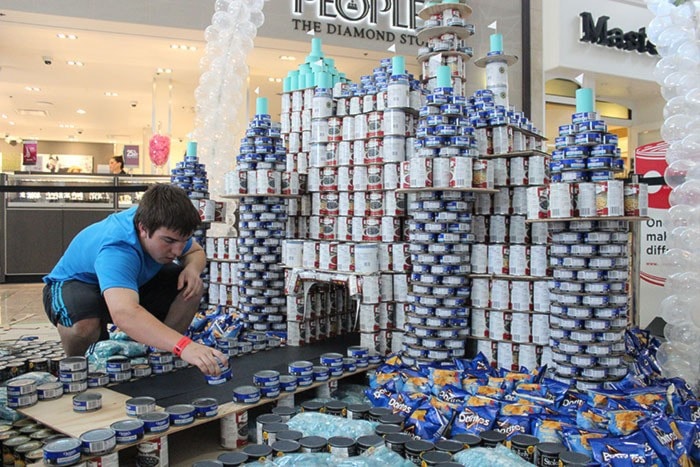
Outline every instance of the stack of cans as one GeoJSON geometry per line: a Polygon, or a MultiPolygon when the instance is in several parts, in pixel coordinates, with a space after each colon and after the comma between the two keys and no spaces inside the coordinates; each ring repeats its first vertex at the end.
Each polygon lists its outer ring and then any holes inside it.
{"type": "Polygon", "coordinates": [[[59,381],[63,384],[64,393],[69,393],[67,394],[82,392],[86,390],[88,386],[88,365],[85,357],[74,356],[61,359],[59,363],[58,374],[59,381]]]}
{"type": "Polygon", "coordinates": [[[406,316],[406,334],[404,338],[402,354],[405,362],[409,364],[425,361],[442,361],[465,355],[465,338],[469,333],[469,300],[471,291],[469,277],[471,256],[470,244],[474,241],[470,232],[474,198],[474,194],[455,191],[432,191],[414,194],[409,202],[409,212],[412,218],[409,222],[409,233],[412,270],[409,282],[409,312],[406,316]]]}
{"type": "Polygon", "coordinates": [[[550,168],[553,182],[549,187],[528,188],[528,217],[535,219],[563,220],[548,223],[551,237],[550,258],[552,277],[550,284],[550,343],[556,378],[584,390],[601,388],[607,382],[622,379],[628,372],[623,362],[625,329],[629,321],[629,273],[630,241],[628,216],[646,215],[646,185],[627,184],[612,177],[623,168],[615,134],[607,133],[607,126],[595,112],[580,112],[572,115],[572,123],[561,126],[550,168]]]}
{"type": "Polygon", "coordinates": [[[107,359],[106,366],[106,371],[111,383],[117,383],[127,381],[132,378],[132,370],[129,358],[124,356],[112,356],[107,359]]]}
{"type": "MultiPolygon", "coordinates": [[[[187,146],[187,151],[183,161],[177,162],[175,168],[171,170],[171,183],[181,188],[187,192],[188,196],[200,213],[200,217],[204,216],[203,212],[209,200],[208,181],[206,168],[205,164],[199,162],[197,154],[197,143],[190,141],[187,146]]],[[[195,232],[193,237],[200,245],[204,246],[206,233],[204,226],[200,226],[195,232]]]]}
{"type": "Polygon", "coordinates": [[[272,123],[269,115],[259,113],[254,116],[242,141],[236,171],[228,175],[233,181],[228,184],[227,192],[240,195],[239,210],[239,235],[234,255],[238,257],[239,262],[220,262],[215,282],[226,287],[237,285],[237,293],[232,295],[231,304],[239,310],[241,317],[248,331],[286,331],[286,300],[283,294],[284,284],[284,275],[281,264],[281,242],[284,237],[287,208],[282,197],[282,180],[288,173],[284,172],[286,152],[280,137],[280,127],[272,123]]]}

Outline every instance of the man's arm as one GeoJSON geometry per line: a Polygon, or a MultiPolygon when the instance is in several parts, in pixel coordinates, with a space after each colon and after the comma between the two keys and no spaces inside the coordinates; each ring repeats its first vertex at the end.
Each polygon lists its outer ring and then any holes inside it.
{"type": "MultiPolygon", "coordinates": [[[[162,323],[139,304],[138,293],[130,289],[113,287],[108,289],[103,294],[114,324],[122,330],[133,339],[143,344],[166,350],[172,350],[181,339],[183,335],[162,323]]],[[[193,342],[184,348],[180,357],[187,362],[198,367],[204,374],[215,375],[220,374],[219,361],[226,365],[228,360],[224,354],[215,349],[193,342]]]]}
{"type": "Polygon", "coordinates": [[[194,296],[198,296],[204,287],[201,278],[201,274],[206,266],[206,256],[204,251],[198,243],[193,241],[190,248],[180,259],[183,269],[178,278],[178,282],[177,286],[179,290],[183,292],[183,297],[186,301],[194,296]]]}

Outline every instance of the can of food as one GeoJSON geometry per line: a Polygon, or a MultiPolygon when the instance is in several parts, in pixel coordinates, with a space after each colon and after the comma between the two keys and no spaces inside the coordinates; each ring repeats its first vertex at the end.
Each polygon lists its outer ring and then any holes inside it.
{"type": "Polygon", "coordinates": [[[115,356],[107,357],[106,366],[107,373],[118,372],[123,372],[131,369],[131,365],[129,360],[126,356],[117,355],[115,356]]]}
{"type": "Polygon", "coordinates": [[[62,438],[46,444],[43,448],[43,455],[44,463],[48,465],[66,466],[74,464],[80,460],[82,443],[80,439],[72,438],[62,438]]]}
{"type": "Polygon", "coordinates": [[[316,453],[326,451],[328,442],[327,439],[319,436],[307,436],[300,439],[299,443],[301,446],[301,453],[316,453]]]}
{"type": "Polygon", "coordinates": [[[117,444],[127,444],[135,442],[143,438],[145,430],[143,421],[139,419],[129,419],[115,422],[110,425],[110,427],[115,433],[117,444]]]}
{"type": "Polygon", "coordinates": [[[87,361],[85,357],[74,356],[76,357],[67,357],[60,360],[59,365],[59,372],[68,372],[87,371],[87,361]]]}
{"type": "Polygon", "coordinates": [[[90,412],[99,410],[102,406],[102,395],[98,393],[87,392],[73,396],[73,410],[76,412],[90,412]]]}
{"type": "Polygon", "coordinates": [[[28,395],[37,392],[37,385],[35,381],[30,379],[16,379],[12,381],[9,381],[5,384],[7,392],[8,397],[18,397],[28,395]]]}
{"type": "Polygon", "coordinates": [[[258,402],[261,398],[261,394],[259,388],[252,386],[239,386],[233,389],[233,401],[244,404],[253,404],[258,402]]]}
{"type": "Polygon", "coordinates": [[[149,412],[140,414],[136,417],[143,422],[145,432],[150,433],[160,433],[168,430],[170,426],[170,418],[168,413],[164,412],[149,412]]]}
{"type": "Polygon", "coordinates": [[[253,382],[255,386],[259,387],[263,387],[278,386],[280,383],[280,376],[279,372],[272,370],[261,370],[263,371],[256,372],[253,376],[253,382]]]}
{"type": "Polygon", "coordinates": [[[198,398],[192,401],[191,405],[195,407],[195,418],[206,418],[215,417],[218,413],[218,403],[216,399],[212,398],[198,398]]]}
{"type": "Polygon", "coordinates": [[[190,424],[194,422],[196,410],[194,406],[190,404],[178,404],[167,407],[164,411],[169,414],[171,426],[181,426],[190,424]]]}
{"type": "Polygon", "coordinates": [[[94,456],[100,456],[109,453],[116,447],[116,433],[110,428],[101,428],[99,429],[90,430],[80,435],[80,440],[82,443],[82,452],[87,455],[94,456]]]}

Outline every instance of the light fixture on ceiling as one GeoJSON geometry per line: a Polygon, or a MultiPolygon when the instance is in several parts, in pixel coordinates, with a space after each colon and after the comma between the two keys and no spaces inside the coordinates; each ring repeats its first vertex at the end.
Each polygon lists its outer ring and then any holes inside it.
{"type": "Polygon", "coordinates": [[[6,119],[9,117],[5,114],[1,114],[3,115],[0,115],[1,118],[6,119]]]}
{"type": "Polygon", "coordinates": [[[56,36],[60,39],[76,40],[78,37],[78,36],[74,34],[58,33],[56,36]]]}
{"type": "Polygon", "coordinates": [[[38,87],[32,86],[25,86],[25,88],[24,89],[31,92],[38,92],[42,90],[38,87]]]}
{"type": "Polygon", "coordinates": [[[109,91],[106,91],[104,94],[105,96],[110,97],[118,97],[118,93],[109,91]]]}
{"type": "Polygon", "coordinates": [[[283,61],[295,61],[296,59],[296,57],[287,55],[283,55],[279,56],[279,59],[283,61]]]}
{"type": "Polygon", "coordinates": [[[73,128],[76,126],[73,124],[64,124],[62,123],[58,125],[60,129],[61,128],[73,128]]]}
{"type": "Polygon", "coordinates": [[[68,60],[66,63],[71,66],[76,66],[80,67],[84,66],[84,63],[80,61],[74,60],[68,60]]]}
{"type": "Polygon", "coordinates": [[[168,68],[157,68],[156,73],[159,74],[168,74],[172,73],[172,69],[168,68]]]}
{"type": "Polygon", "coordinates": [[[87,113],[87,111],[83,109],[80,109],[80,108],[76,110],[76,113],[83,115],[87,113]]]}
{"type": "Polygon", "coordinates": [[[23,116],[40,117],[46,117],[48,116],[48,112],[46,110],[40,109],[17,109],[17,113],[23,116]]]}
{"type": "Polygon", "coordinates": [[[268,77],[268,81],[271,82],[276,82],[278,83],[282,82],[282,78],[268,77]]]}

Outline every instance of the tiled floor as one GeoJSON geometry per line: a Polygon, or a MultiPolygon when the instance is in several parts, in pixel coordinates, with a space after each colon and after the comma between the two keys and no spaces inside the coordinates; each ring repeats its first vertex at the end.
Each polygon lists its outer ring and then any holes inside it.
{"type": "Polygon", "coordinates": [[[41,340],[51,340],[58,339],[58,335],[55,329],[48,320],[43,308],[42,299],[43,283],[31,283],[29,284],[0,284],[0,341],[4,341],[27,337],[35,336],[41,340]]]}

